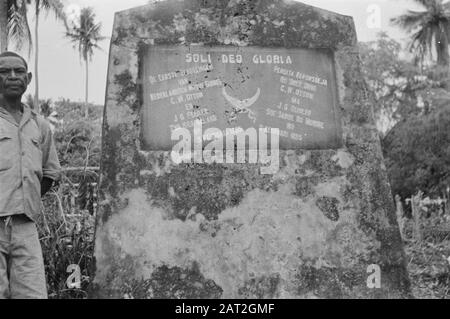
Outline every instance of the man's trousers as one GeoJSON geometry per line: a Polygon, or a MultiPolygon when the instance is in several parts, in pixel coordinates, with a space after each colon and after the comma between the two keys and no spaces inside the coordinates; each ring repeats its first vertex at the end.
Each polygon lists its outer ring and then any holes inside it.
{"type": "Polygon", "coordinates": [[[8,298],[15,299],[47,299],[47,291],[44,266],[41,246],[39,241],[37,229],[35,223],[29,219],[24,215],[16,215],[9,217],[0,217],[0,299],[4,299],[8,298]]]}

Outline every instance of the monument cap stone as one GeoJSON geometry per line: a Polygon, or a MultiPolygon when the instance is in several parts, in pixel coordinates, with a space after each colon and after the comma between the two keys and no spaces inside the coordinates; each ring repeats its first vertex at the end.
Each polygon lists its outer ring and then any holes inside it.
{"type": "Polygon", "coordinates": [[[97,217],[95,248],[96,272],[93,293],[96,297],[157,298],[402,298],[411,296],[403,248],[370,101],[362,74],[353,19],[295,1],[281,0],[168,0],[116,13],[111,44],[103,132],[99,211],[97,217]],[[223,130],[233,127],[279,129],[279,170],[269,175],[261,174],[262,163],[174,163],[170,150],[173,146],[172,133],[180,128],[190,132],[195,121],[200,119],[203,126],[223,130]]]}

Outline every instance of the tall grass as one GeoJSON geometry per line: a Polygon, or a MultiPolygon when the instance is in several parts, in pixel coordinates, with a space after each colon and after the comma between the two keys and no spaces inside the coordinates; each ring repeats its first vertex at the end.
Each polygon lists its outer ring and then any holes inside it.
{"type": "Polygon", "coordinates": [[[95,214],[82,206],[76,198],[80,187],[75,188],[69,184],[61,184],[59,188],[51,190],[45,197],[43,201],[43,212],[37,222],[44,258],[49,298],[54,299],[84,299],[88,298],[88,291],[90,282],[93,275],[93,262],[95,219],[95,214]],[[70,274],[67,270],[69,265],[76,265],[80,268],[81,274],[81,285],[79,289],[72,289],[68,287],[67,280],[70,274]]]}

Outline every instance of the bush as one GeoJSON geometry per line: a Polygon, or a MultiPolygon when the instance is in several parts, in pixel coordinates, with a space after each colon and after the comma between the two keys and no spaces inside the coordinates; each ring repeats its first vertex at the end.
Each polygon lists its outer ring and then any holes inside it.
{"type": "Polygon", "coordinates": [[[399,122],[383,140],[383,151],[390,181],[393,193],[398,194],[403,198],[408,198],[420,190],[426,190],[426,195],[433,197],[438,197],[443,195],[450,184],[450,109],[446,108],[426,115],[414,116],[409,119],[399,122]]]}

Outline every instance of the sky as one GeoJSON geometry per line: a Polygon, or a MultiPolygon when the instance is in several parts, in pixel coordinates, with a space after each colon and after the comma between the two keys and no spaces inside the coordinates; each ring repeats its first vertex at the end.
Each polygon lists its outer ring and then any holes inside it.
{"type": "MultiPolygon", "coordinates": [[[[51,12],[47,17],[43,16],[40,21],[40,63],[39,67],[40,87],[40,97],[55,100],[65,98],[74,101],[84,101],[85,80],[84,69],[77,50],[72,45],[68,39],[64,37],[65,31],[63,25],[55,20],[51,12]]],[[[389,23],[390,19],[407,11],[421,9],[411,0],[302,0],[301,2],[341,14],[348,15],[354,18],[359,41],[370,41],[375,39],[378,32],[385,31],[391,37],[400,41],[406,41],[407,35],[389,23]]],[[[104,104],[105,94],[109,44],[113,26],[114,13],[134,7],[146,4],[149,0],[63,0],[70,15],[83,7],[93,7],[97,17],[97,21],[102,23],[102,33],[107,39],[100,44],[103,50],[95,52],[90,68],[90,94],[89,101],[96,104],[104,104]]],[[[32,10],[29,14],[29,20],[33,30],[35,20],[32,10]]],[[[26,93],[34,94],[34,83],[32,83],[26,93]]],[[[34,71],[33,55],[30,55],[30,69],[34,71]]]]}

